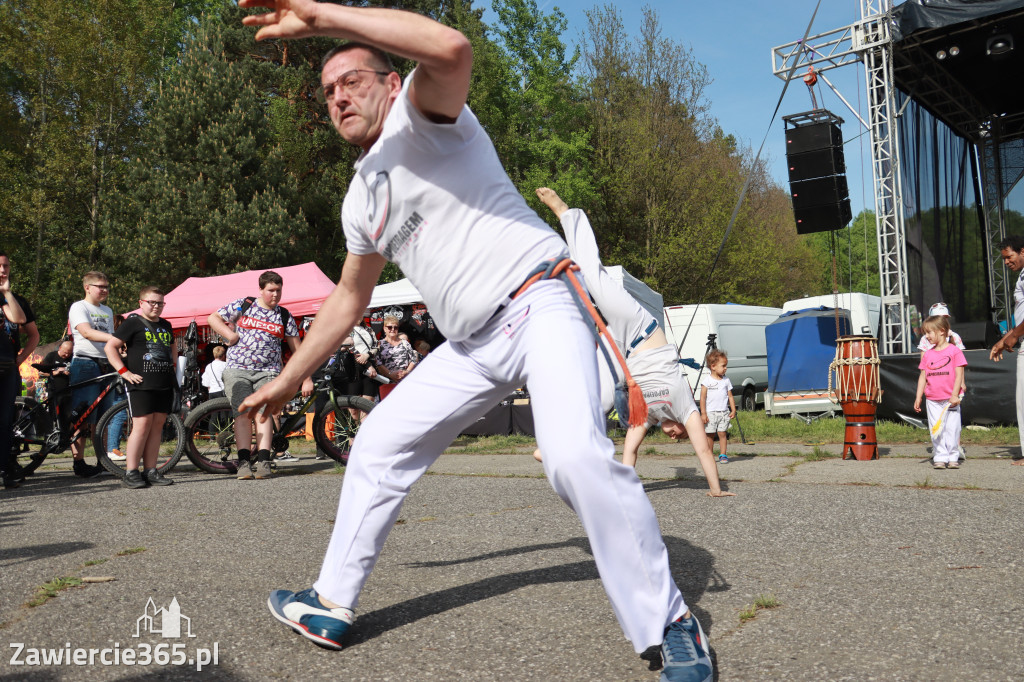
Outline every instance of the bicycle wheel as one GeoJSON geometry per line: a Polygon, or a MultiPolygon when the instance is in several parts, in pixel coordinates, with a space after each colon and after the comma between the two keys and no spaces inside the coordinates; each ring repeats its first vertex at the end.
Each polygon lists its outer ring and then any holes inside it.
{"type": "MultiPolygon", "coordinates": [[[[93,446],[99,462],[107,471],[121,478],[125,477],[127,473],[126,461],[112,461],[108,455],[108,445],[112,445],[123,453],[127,453],[127,441],[133,427],[131,417],[128,410],[128,403],[125,399],[108,409],[99,419],[93,435],[93,446]]],[[[156,467],[160,473],[166,474],[178,463],[185,449],[185,429],[177,414],[168,414],[163,429],[161,442],[156,467]]],[[[141,461],[138,469],[144,468],[141,461]]]]}
{"type": "Polygon", "coordinates": [[[32,398],[17,396],[15,400],[15,409],[13,417],[13,434],[12,447],[15,460],[25,475],[31,475],[45,459],[50,450],[47,441],[52,429],[51,421],[45,410],[32,398]]]}
{"type": "Polygon", "coordinates": [[[335,461],[343,464],[347,464],[351,448],[360,424],[358,417],[353,416],[348,408],[370,413],[375,403],[358,396],[337,396],[336,405],[328,403],[314,419],[313,428],[314,439],[320,449],[335,461]]]}
{"type": "Polygon", "coordinates": [[[231,407],[229,400],[225,397],[207,401],[190,412],[185,422],[186,442],[185,454],[194,465],[207,473],[220,474],[233,474],[237,472],[237,452],[234,430],[235,414],[231,407]]]}

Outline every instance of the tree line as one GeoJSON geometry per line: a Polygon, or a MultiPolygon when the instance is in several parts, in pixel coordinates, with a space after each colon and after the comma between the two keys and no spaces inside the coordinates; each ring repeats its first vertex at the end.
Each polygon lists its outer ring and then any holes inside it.
{"type": "MultiPolygon", "coordinates": [[[[0,226],[3,248],[11,254],[19,290],[33,301],[45,341],[61,335],[70,303],[81,297],[80,275],[91,268],[105,271],[112,281],[111,304],[117,312],[134,308],[138,286],[153,283],[171,289],[187,278],[315,261],[329,277],[337,278],[346,251],[337,216],[358,152],[339,138],[315,95],[321,58],[334,43],[325,39],[257,44],[239,19],[246,12],[223,0],[8,0],[0,5],[0,226]]],[[[607,5],[590,10],[575,48],[561,39],[569,27],[560,10],[540,11],[535,0],[492,0],[498,21],[488,26],[472,0],[364,1],[347,4],[396,7],[423,13],[464,32],[474,44],[474,70],[468,103],[489,133],[514,183],[544,218],[554,220],[535,198],[533,188],[547,184],[590,215],[606,262],[619,264],[663,294],[666,303],[719,302],[776,305],[789,298],[832,290],[828,249],[796,234],[788,194],[712,117],[706,90],[713,76],[678,36],[666,36],[654,11],[645,7],[638,35],[627,34],[620,11],[607,5]],[[748,173],[754,177],[732,235],[711,272],[739,192],[748,173]]],[[[405,75],[414,66],[399,59],[396,67],[405,75]]],[[[386,278],[402,275],[390,265],[386,278]]]]}

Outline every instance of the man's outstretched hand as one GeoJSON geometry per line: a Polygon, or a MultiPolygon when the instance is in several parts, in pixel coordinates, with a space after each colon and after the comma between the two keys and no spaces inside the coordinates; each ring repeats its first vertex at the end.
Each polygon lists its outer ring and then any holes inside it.
{"type": "Polygon", "coordinates": [[[243,17],[243,24],[249,26],[263,26],[255,35],[256,40],[304,38],[317,35],[315,25],[318,12],[318,4],[312,0],[239,0],[239,6],[245,8],[265,7],[272,11],[262,14],[243,17]]]}
{"type": "Polygon", "coordinates": [[[990,351],[990,359],[997,362],[1001,360],[1003,352],[1012,352],[1016,343],[1017,338],[1012,331],[1002,337],[999,342],[996,343],[990,351]]]}
{"type": "Polygon", "coordinates": [[[296,394],[299,385],[292,385],[285,381],[279,377],[261,387],[254,393],[244,400],[239,407],[239,415],[243,415],[262,423],[274,415],[280,414],[283,408],[296,394]]]}

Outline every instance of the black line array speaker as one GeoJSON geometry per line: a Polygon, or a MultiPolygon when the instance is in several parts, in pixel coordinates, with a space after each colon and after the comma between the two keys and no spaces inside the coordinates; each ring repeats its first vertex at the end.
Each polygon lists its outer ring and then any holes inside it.
{"type": "Polygon", "coordinates": [[[786,152],[791,194],[798,233],[803,234],[841,229],[847,226],[852,218],[847,182],[841,130],[836,122],[828,119],[815,122],[804,122],[786,130],[786,152]]]}

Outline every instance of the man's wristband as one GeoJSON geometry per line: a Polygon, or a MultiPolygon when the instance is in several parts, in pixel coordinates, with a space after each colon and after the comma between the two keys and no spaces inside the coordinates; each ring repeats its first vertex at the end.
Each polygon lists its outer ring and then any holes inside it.
{"type": "Polygon", "coordinates": [[[127,373],[129,371],[127,367],[123,365],[123,367],[117,370],[118,375],[123,375],[127,373]]]}

